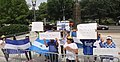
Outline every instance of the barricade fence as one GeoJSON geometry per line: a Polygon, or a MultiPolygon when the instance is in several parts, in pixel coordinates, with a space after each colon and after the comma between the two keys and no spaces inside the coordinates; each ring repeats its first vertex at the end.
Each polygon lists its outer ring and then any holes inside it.
{"type": "Polygon", "coordinates": [[[116,57],[109,55],[99,55],[101,56],[93,55],[77,55],[65,54],[61,54],[49,52],[44,53],[46,52],[42,52],[36,53],[37,52],[39,51],[33,51],[25,50],[14,50],[13,53],[10,53],[10,51],[7,51],[10,49],[2,49],[3,55],[0,55],[0,56],[4,58],[1,59],[0,57],[0,62],[120,62],[119,58],[117,57],[116,57]],[[14,54],[15,53],[17,54],[14,54]]]}

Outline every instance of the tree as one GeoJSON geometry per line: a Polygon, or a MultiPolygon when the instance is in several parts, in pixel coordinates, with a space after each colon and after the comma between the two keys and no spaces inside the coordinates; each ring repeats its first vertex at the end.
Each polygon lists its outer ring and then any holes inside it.
{"type": "Polygon", "coordinates": [[[0,2],[0,14],[1,12],[0,17],[0,21],[4,22],[2,23],[13,24],[26,24],[27,23],[26,20],[28,9],[28,7],[25,0],[0,0],[1,4],[0,2]]]}
{"type": "Polygon", "coordinates": [[[62,20],[64,15],[66,18],[67,19],[69,19],[73,17],[72,14],[73,16],[73,4],[74,4],[73,0],[48,0],[47,7],[49,18],[55,20],[62,20]]]}
{"type": "Polygon", "coordinates": [[[81,12],[82,16],[82,19],[87,19],[85,18],[90,19],[99,19],[99,23],[101,23],[101,19],[103,19],[107,17],[109,18],[113,18],[114,21],[118,15],[119,17],[120,11],[119,13],[120,9],[120,6],[119,8],[120,4],[119,5],[120,1],[120,0],[83,0],[79,3],[81,3],[81,8],[82,8],[81,12]]]}
{"type": "Polygon", "coordinates": [[[47,4],[48,3],[45,2],[41,3],[39,7],[38,13],[39,17],[38,15],[39,19],[39,20],[43,20],[44,18],[48,18],[47,9],[47,4]]]}

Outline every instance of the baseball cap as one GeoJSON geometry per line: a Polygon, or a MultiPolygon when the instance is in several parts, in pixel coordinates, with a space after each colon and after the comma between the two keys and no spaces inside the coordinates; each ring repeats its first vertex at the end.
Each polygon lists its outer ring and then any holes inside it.
{"type": "Polygon", "coordinates": [[[74,39],[70,36],[68,36],[67,39],[74,39]]]}
{"type": "Polygon", "coordinates": [[[2,35],[1,38],[4,38],[5,36],[6,35],[2,35]]]}
{"type": "Polygon", "coordinates": [[[107,39],[112,40],[112,37],[111,36],[107,36],[107,39]]]}

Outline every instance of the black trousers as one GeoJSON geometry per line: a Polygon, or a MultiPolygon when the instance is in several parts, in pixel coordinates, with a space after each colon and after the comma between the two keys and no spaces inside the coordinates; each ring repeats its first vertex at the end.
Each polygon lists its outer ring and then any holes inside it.
{"type": "Polygon", "coordinates": [[[31,60],[32,58],[31,51],[25,51],[25,55],[27,59],[27,60],[31,60]]]}
{"type": "Polygon", "coordinates": [[[7,51],[7,49],[1,49],[7,62],[8,62],[9,55],[7,51]]]}
{"type": "Polygon", "coordinates": [[[58,62],[58,55],[56,54],[50,54],[48,55],[51,62],[58,62]]]}

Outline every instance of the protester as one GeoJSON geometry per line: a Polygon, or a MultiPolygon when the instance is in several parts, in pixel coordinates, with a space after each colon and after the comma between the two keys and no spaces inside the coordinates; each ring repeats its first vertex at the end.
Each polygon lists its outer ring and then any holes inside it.
{"type": "Polygon", "coordinates": [[[97,41],[94,39],[83,39],[79,40],[83,43],[83,51],[84,55],[93,55],[93,51],[94,43],[95,42],[97,41]]]}
{"type": "Polygon", "coordinates": [[[74,62],[78,61],[78,57],[76,56],[78,53],[78,47],[77,46],[73,41],[72,37],[68,36],[70,37],[67,37],[67,42],[64,46],[64,50],[66,50],[66,59],[67,57],[66,62],[74,62]]]}
{"type": "Polygon", "coordinates": [[[74,29],[73,29],[71,33],[72,38],[73,37],[77,37],[76,31],[78,30],[74,29]]]}
{"type": "MultiPolygon", "coordinates": [[[[31,61],[32,59],[31,51],[25,51],[25,54],[28,61],[31,61]]],[[[25,38],[26,39],[28,39],[30,43],[29,35],[27,34],[25,38]]]]}
{"type": "Polygon", "coordinates": [[[3,36],[2,34],[0,42],[0,47],[4,55],[7,62],[8,62],[9,54],[5,51],[8,49],[4,49],[5,43],[6,38],[4,34],[3,36]]]}
{"type": "Polygon", "coordinates": [[[63,47],[67,40],[67,37],[70,36],[70,32],[64,31],[61,32],[62,39],[60,41],[61,51],[62,55],[64,51],[63,50],[64,47],[63,47]]]}
{"type": "Polygon", "coordinates": [[[44,39],[44,45],[45,43],[46,47],[49,47],[49,52],[51,52],[50,55],[50,57],[49,57],[51,61],[52,62],[58,62],[58,54],[57,56],[58,51],[58,47],[59,43],[58,45],[58,39],[56,37],[56,40],[51,39],[50,42],[46,43],[46,39],[44,39]]]}
{"type": "MultiPolygon", "coordinates": [[[[107,36],[106,42],[104,43],[102,48],[116,48],[116,46],[111,36],[107,36]]],[[[101,62],[103,62],[103,59],[106,59],[113,60],[113,56],[111,55],[99,55],[101,56],[100,59],[101,57],[101,62]]]]}
{"type": "Polygon", "coordinates": [[[115,41],[113,41],[111,36],[107,36],[106,42],[104,44],[104,48],[116,48],[116,46],[114,42],[115,41]]]}

